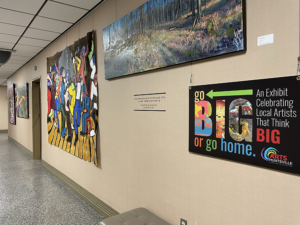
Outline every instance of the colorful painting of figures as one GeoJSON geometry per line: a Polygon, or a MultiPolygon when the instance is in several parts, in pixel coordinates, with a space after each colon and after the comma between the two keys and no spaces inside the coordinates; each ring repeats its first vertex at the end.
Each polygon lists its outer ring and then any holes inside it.
{"type": "Polygon", "coordinates": [[[28,83],[27,83],[23,85],[15,88],[15,98],[16,102],[15,103],[16,109],[16,113],[17,117],[24,118],[29,118],[29,106],[28,89],[28,83]]]}
{"type": "Polygon", "coordinates": [[[94,40],[95,32],[89,32],[86,37],[80,39],[73,44],[62,51],[47,59],[47,92],[48,110],[47,114],[48,134],[48,142],[78,157],[97,165],[96,142],[96,138],[98,127],[98,100],[96,60],[95,55],[96,49],[94,40]]]}
{"type": "Polygon", "coordinates": [[[239,51],[245,50],[244,27],[245,23],[244,18],[244,0],[150,0],[107,27],[103,31],[105,70],[105,78],[108,79],[183,63],[239,51]]]}
{"type": "Polygon", "coordinates": [[[16,124],[16,120],[15,105],[15,86],[16,85],[12,84],[8,87],[8,94],[9,114],[8,112],[9,116],[9,122],[10,124],[14,124],[14,125],[16,124]]]}

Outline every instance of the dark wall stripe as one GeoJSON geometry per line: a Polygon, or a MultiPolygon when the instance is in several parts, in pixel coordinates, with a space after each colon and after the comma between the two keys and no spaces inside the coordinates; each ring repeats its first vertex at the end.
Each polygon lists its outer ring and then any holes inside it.
{"type": "Polygon", "coordinates": [[[133,96],[138,96],[151,95],[162,95],[167,93],[165,92],[163,93],[155,93],[143,94],[139,94],[133,96]]]}

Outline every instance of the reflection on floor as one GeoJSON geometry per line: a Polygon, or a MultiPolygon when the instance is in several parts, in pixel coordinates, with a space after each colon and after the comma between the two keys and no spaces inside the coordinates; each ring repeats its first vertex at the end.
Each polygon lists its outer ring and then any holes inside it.
{"type": "Polygon", "coordinates": [[[0,225],[13,224],[89,224],[99,224],[104,218],[97,212],[49,173],[43,169],[39,160],[32,160],[13,144],[9,142],[7,134],[0,134],[0,225]]]}

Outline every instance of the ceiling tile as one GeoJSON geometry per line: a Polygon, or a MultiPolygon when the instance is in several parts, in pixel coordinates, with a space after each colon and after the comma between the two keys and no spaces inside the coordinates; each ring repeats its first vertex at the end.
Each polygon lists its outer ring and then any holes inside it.
{"type": "Polygon", "coordinates": [[[22,65],[29,61],[29,58],[28,60],[20,61],[12,59],[11,59],[5,64],[9,64],[9,63],[13,64],[22,65]]]}
{"type": "Polygon", "coordinates": [[[1,86],[7,86],[7,81],[5,79],[1,79],[1,82],[2,83],[1,86]],[[3,80],[4,80],[4,81],[3,80]],[[3,81],[3,82],[2,82],[3,81]]]}
{"type": "Polygon", "coordinates": [[[9,65],[5,64],[1,66],[1,69],[15,69],[15,70],[20,68],[22,65],[10,65],[12,64],[9,65]]]}
{"type": "Polygon", "coordinates": [[[22,64],[23,64],[29,60],[25,60],[21,61],[21,60],[10,59],[9,62],[6,63],[22,64]]]}
{"type": "Polygon", "coordinates": [[[12,49],[14,45],[14,43],[10,43],[0,42],[0,48],[8,49],[12,49]]]}
{"type": "Polygon", "coordinates": [[[0,84],[3,82],[6,82],[2,85],[5,86],[7,85],[6,80],[12,73],[4,74],[3,74],[0,72],[1,81],[0,84]]]}
{"type": "Polygon", "coordinates": [[[0,30],[2,34],[8,34],[17,35],[21,35],[24,31],[26,27],[17,26],[6,24],[0,23],[0,30]]]}
{"type": "Polygon", "coordinates": [[[8,76],[12,74],[12,72],[8,71],[3,71],[5,70],[2,71],[0,67],[0,76],[8,76]]]}
{"type": "Polygon", "coordinates": [[[60,2],[62,3],[71,5],[82,8],[89,10],[93,8],[94,6],[100,2],[102,1],[100,0],[90,0],[86,1],[80,0],[57,0],[55,1],[60,2]]]}
{"type": "Polygon", "coordinates": [[[16,43],[19,38],[18,36],[15,36],[3,34],[0,33],[0,42],[1,42],[16,43]]]}
{"type": "MultiPolygon", "coordinates": [[[[47,46],[50,42],[51,41],[47,41],[34,39],[22,37],[20,41],[19,40],[19,44],[26,45],[34,46],[43,47],[47,46]]],[[[1,41],[1,37],[0,35],[0,39],[1,41]]]]}
{"type": "Polygon", "coordinates": [[[86,10],[77,8],[54,2],[50,1],[48,1],[39,14],[39,16],[42,16],[59,20],[68,22],[73,23],[75,22],[85,14],[89,11],[86,10]]]}
{"type": "Polygon", "coordinates": [[[21,13],[9,10],[1,9],[0,7],[0,22],[2,22],[16,25],[27,26],[30,22],[33,19],[34,15],[24,14],[26,13],[21,13]]]}
{"type": "Polygon", "coordinates": [[[24,56],[31,57],[31,58],[37,54],[36,52],[32,52],[24,51],[18,50],[20,51],[15,52],[15,55],[18,56],[24,56]]]}
{"type": "Polygon", "coordinates": [[[17,50],[17,52],[20,51],[25,51],[38,53],[39,52],[44,48],[42,47],[31,46],[25,45],[17,44],[14,49],[15,50],[17,50]]]}
{"type": "Polygon", "coordinates": [[[10,60],[18,61],[22,62],[26,62],[30,60],[32,57],[24,56],[18,56],[14,54],[16,53],[12,53],[10,60]]]}
{"type": "Polygon", "coordinates": [[[49,19],[40,17],[36,17],[32,24],[29,26],[32,28],[36,28],[47,31],[51,31],[55,32],[62,33],[68,28],[72,25],[72,24],[49,19]]]}
{"type": "Polygon", "coordinates": [[[10,60],[5,64],[3,65],[10,66],[21,66],[25,64],[27,62],[14,61],[10,60]]]}
{"type": "Polygon", "coordinates": [[[8,72],[2,73],[0,70],[0,76],[2,81],[3,79],[3,83],[11,74],[12,76],[13,72],[8,72]]]}
{"type": "Polygon", "coordinates": [[[51,41],[58,37],[60,34],[61,33],[57,33],[45,31],[29,28],[27,28],[29,29],[25,32],[24,37],[28,37],[40,39],[51,41]]]}
{"type": "Polygon", "coordinates": [[[4,65],[17,65],[22,66],[28,62],[28,60],[26,61],[21,62],[23,61],[18,61],[10,60],[4,65]]]}
{"type": "Polygon", "coordinates": [[[23,12],[34,14],[36,14],[44,2],[44,0],[25,0],[0,0],[0,4],[2,8],[5,8],[23,12]]]}
{"type": "Polygon", "coordinates": [[[0,85],[2,83],[4,84],[1,85],[5,87],[6,85],[7,87],[7,83],[4,83],[2,82],[6,82],[6,80],[7,76],[2,76],[0,81],[0,85]]]}
{"type": "Polygon", "coordinates": [[[0,71],[3,72],[13,72],[17,70],[14,68],[6,68],[4,65],[0,67],[0,71]]]}

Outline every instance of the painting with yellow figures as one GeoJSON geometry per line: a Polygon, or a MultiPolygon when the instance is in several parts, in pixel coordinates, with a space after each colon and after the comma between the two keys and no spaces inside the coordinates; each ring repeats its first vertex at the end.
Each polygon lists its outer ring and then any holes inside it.
{"type": "Polygon", "coordinates": [[[95,31],[88,33],[86,37],[80,39],[70,46],[52,56],[47,59],[47,94],[48,110],[47,114],[48,134],[48,142],[80,158],[97,165],[97,158],[96,147],[97,143],[96,139],[98,127],[98,99],[97,76],[95,52],[95,31]]]}

